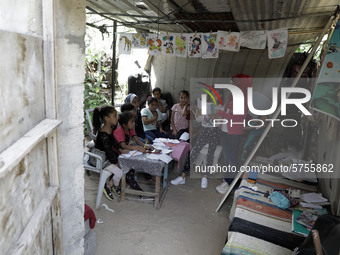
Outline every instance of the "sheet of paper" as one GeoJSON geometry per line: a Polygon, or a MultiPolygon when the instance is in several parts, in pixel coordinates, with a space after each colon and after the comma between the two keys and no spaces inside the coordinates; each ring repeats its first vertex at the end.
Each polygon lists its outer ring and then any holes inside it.
{"type": "Polygon", "coordinates": [[[162,154],[167,154],[171,152],[172,152],[172,150],[165,148],[160,149],[162,150],[162,154]]]}
{"type": "Polygon", "coordinates": [[[166,138],[156,138],[155,140],[154,138],[154,143],[163,142],[167,142],[168,139],[166,138]]]}
{"type": "Polygon", "coordinates": [[[122,157],[128,158],[134,156],[142,155],[143,153],[136,150],[131,150],[133,151],[129,151],[128,153],[121,154],[122,157]]]}
{"type": "Polygon", "coordinates": [[[163,143],[161,142],[154,142],[152,145],[154,148],[161,149],[167,146],[163,143]]]}
{"type": "Polygon", "coordinates": [[[307,208],[322,209],[322,206],[308,203],[302,202],[300,202],[300,205],[307,208]]]}
{"type": "Polygon", "coordinates": [[[169,156],[165,154],[158,154],[160,155],[159,159],[166,163],[170,163],[168,162],[172,161],[172,158],[169,156]]]}
{"type": "Polygon", "coordinates": [[[300,200],[301,199],[304,201],[308,203],[314,203],[325,202],[329,200],[316,193],[305,193],[307,194],[303,194],[300,196],[300,200]]]}
{"type": "Polygon", "coordinates": [[[150,154],[146,157],[150,159],[155,159],[159,160],[159,155],[161,154],[150,154]]]}
{"type": "Polygon", "coordinates": [[[153,145],[163,144],[165,147],[164,143],[166,142],[168,143],[179,144],[180,142],[180,141],[176,139],[162,138],[156,138],[153,143],[153,145]]]}
{"type": "Polygon", "coordinates": [[[190,137],[188,132],[184,132],[180,137],[179,140],[187,141],[191,138],[190,137]]]}
{"type": "Polygon", "coordinates": [[[178,144],[181,142],[179,140],[175,139],[167,139],[167,142],[170,143],[174,144],[178,144]]]}
{"type": "Polygon", "coordinates": [[[149,157],[147,158],[151,159],[155,159],[160,160],[166,163],[169,163],[172,159],[171,157],[165,154],[151,154],[147,156],[149,157]]]}

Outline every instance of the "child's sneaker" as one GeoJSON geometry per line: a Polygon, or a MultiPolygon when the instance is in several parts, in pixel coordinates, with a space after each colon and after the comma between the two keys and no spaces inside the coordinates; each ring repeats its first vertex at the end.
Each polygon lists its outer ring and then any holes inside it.
{"type": "Polygon", "coordinates": [[[201,188],[205,189],[208,188],[208,179],[206,177],[202,177],[201,182],[201,188]]]}
{"type": "Polygon", "coordinates": [[[110,188],[105,184],[104,189],[103,191],[105,195],[109,200],[113,200],[114,198],[110,188]]]}
{"type": "Polygon", "coordinates": [[[184,178],[180,176],[179,175],[176,179],[172,180],[171,179],[171,184],[175,185],[184,184],[185,184],[185,178],[184,178]]]}
{"type": "Polygon", "coordinates": [[[229,184],[223,180],[222,184],[220,184],[220,185],[216,187],[216,190],[221,194],[225,194],[227,191],[229,187],[229,184]]]}
{"type": "Polygon", "coordinates": [[[111,189],[112,193],[114,193],[117,197],[121,197],[121,190],[120,186],[116,188],[115,188],[113,185],[111,189]]]}

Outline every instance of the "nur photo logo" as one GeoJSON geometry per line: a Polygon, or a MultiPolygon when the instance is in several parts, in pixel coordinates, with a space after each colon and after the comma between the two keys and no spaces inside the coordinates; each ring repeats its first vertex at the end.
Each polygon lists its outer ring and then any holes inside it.
{"type": "Polygon", "coordinates": [[[303,114],[308,116],[312,115],[306,108],[304,104],[310,101],[311,97],[310,91],[304,88],[294,87],[282,87],[279,92],[279,87],[271,87],[272,96],[271,105],[264,109],[257,109],[254,97],[254,91],[252,87],[248,87],[246,91],[242,91],[238,86],[226,83],[224,84],[219,83],[212,85],[202,82],[196,82],[196,84],[202,85],[205,87],[196,87],[206,93],[200,95],[200,106],[198,106],[201,110],[201,115],[206,116],[213,116],[211,122],[214,127],[218,127],[222,124],[226,124],[229,122],[230,125],[240,125],[252,127],[261,127],[265,124],[263,118],[261,119],[254,118],[247,121],[245,119],[241,122],[233,122],[233,118],[227,119],[216,113],[215,106],[218,106],[220,110],[221,110],[232,116],[242,115],[246,115],[249,113],[244,111],[246,105],[251,115],[260,117],[263,116],[268,116],[265,121],[270,122],[273,128],[275,122],[280,122],[283,127],[294,127],[298,124],[296,120],[287,118],[283,119],[270,119],[269,116],[275,112],[280,102],[281,106],[281,116],[287,116],[287,106],[293,105],[299,109],[303,114]],[[232,112],[228,112],[228,109],[225,109],[220,96],[216,89],[228,90],[230,94],[227,100],[232,103],[232,112]],[[290,98],[290,94],[299,94],[299,98],[290,98]],[[209,95],[213,103],[207,103],[207,95],[209,95]]]}

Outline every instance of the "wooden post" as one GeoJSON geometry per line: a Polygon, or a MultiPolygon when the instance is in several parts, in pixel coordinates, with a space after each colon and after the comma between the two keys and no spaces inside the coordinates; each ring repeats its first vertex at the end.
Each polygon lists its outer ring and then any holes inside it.
{"type": "Polygon", "coordinates": [[[124,173],[121,180],[121,201],[124,201],[125,200],[125,196],[126,182],[126,174],[124,173]]]}
{"type": "MultiPolygon", "coordinates": [[[[54,0],[46,0],[42,2],[43,12],[43,47],[44,60],[45,104],[46,118],[53,119],[57,119],[56,94],[56,82],[55,65],[56,61],[55,52],[55,29],[54,0]]],[[[47,138],[47,149],[49,181],[49,186],[57,187],[57,192],[55,197],[52,202],[50,211],[51,215],[53,250],[53,254],[63,254],[62,222],[61,221],[61,211],[60,190],[59,175],[57,134],[56,130],[51,136],[47,138]]]]}
{"type": "Polygon", "coordinates": [[[155,202],[154,206],[157,208],[159,203],[160,191],[160,176],[156,176],[155,192],[156,194],[155,198],[155,202]]]}
{"type": "Polygon", "coordinates": [[[112,52],[112,85],[111,83],[112,89],[112,105],[114,106],[115,89],[116,73],[116,38],[117,26],[117,22],[115,19],[113,22],[113,35],[112,52]]]}
{"type": "Polygon", "coordinates": [[[53,250],[54,254],[63,254],[63,240],[62,235],[61,206],[60,193],[59,170],[58,158],[57,145],[57,130],[51,136],[47,138],[48,169],[49,177],[49,186],[57,187],[57,192],[55,197],[52,202],[51,209],[52,230],[53,250]]]}

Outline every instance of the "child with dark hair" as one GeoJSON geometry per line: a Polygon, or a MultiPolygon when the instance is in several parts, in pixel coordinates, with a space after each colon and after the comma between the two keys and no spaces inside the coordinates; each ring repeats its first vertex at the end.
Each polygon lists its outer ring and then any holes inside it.
{"type": "Polygon", "coordinates": [[[167,104],[165,100],[163,99],[161,99],[161,89],[157,87],[155,87],[152,92],[154,98],[156,98],[158,102],[157,107],[157,109],[159,109],[161,113],[162,118],[162,122],[163,122],[168,118],[167,111],[167,104]]]}
{"type": "Polygon", "coordinates": [[[158,101],[156,98],[152,97],[148,99],[148,108],[146,108],[142,109],[141,113],[144,130],[146,135],[150,136],[152,139],[152,143],[155,138],[161,137],[163,138],[167,138],[169,137],[166,133],[162,128],[161,122],[162,118],[161,116],[161,112],[157,109],[158,101]],[[159,129],[158,131],[157,127],[158,125],[159,129]]]}
{"type": "Polygon", "coordinates": [[[121,113],[126,112],[124,111],[128,111],[134,114],[135,114],[135,108],[133,104],[131,103],[123,103],[125,104],[121,105],[120,109],[121,113]]]}
{"type": "Polygon", "coordinates": [[[145,134],[142,121],[141,112],[139,106],[139,100],[138,96],[132,93],[130,93],[125,99],[124,103],[130,103],[134,106],[136,114],[135,121],[135,130],[137,135],[143,143],[147,142],[151,144],[152,144],[152,138],[145,134]]]}
{"type": "Polygon", "coordinates": [[[189,93],[187,90],[183,90],[181,91],[180,92],[180,103],[173,105],[172,109],[171,120],[171,127],[173,135],[175,139],[179,139],[182,134],[189,131],[189,122],[187,118],[188,113],[190,112],[189,101],[189,93]]]}
{"type": "MultiPolygon", "coordinates": [[[[120,126],[118,126],[114,132],[114,136],[117,141],[122,149],[129,150],[137,150],[141,152],[145,152],[145,149],[149,149],[154,147],[146,146],[138,139],[138,138],[134,129],[135,127],[135,117],[131,112],[127,111],[125,111],[119,115],[119,119],[118,119],[120,126]],[[137,143],[137,145],[131,145],[132,138],[137,143]]],[[[142,190],[136,181],[134,177],[134,171],[132,168],[126,175],[126,181],[128,182],[132,189],[139,190],[143,191],[142,190]]]]}
{"type": "Polygon", "coordinates": [[[135,105],[134,105],[131,103],[126,103],[121,106],[121,113],[125,112],[126,111],[131,112],[135,117],[135,131],[137,135],[137,136],[142,143],[145,144],[146,142],[150,144],[152,143],[152,138],[146,135],[144,131],[140,112],[138,108],[136,109],[135,105]]]}
{"type": "MultiPolygon", "coordinates": [[[[135,115],[128,111],[125,111],[119,115],[119,119],[118,120],[120,125],[114,132],[114,136],[117,141],[122,149],[131,150],[137,150],[141,152],[145,152],[144,144],[140,141],[136,134],[135,129],[135,115]],[[135,143],[135,145],[132,145],[132,144],[133,139],[135,143]]],[[[150,146],[146,146],[146,148],[151,148],[150,146]]]]}
{"type": "Polygon", "coordinates": [[[95,143],[95,148],[105,152],[107,158],[111,164],[104,168],[106,170],[112,173],[113,177],[109,179],[105,185],[103,191],[105,195],[109,200],[113,200],[113,192],[116,196],[120,196],[120,190],[119,183],[121,179],[123,174],[122,170],[118,166],[118,157],[121,153],[119,146],[113,135],[112,128],[117,125],[118,119],[117,112],[113,106],[105,106],[101,107],[94,108],[93,119],[93,124],[95,132],[97,136],[95,143]]]}

